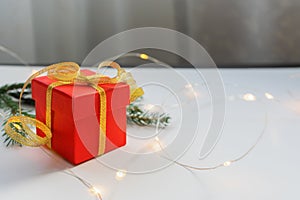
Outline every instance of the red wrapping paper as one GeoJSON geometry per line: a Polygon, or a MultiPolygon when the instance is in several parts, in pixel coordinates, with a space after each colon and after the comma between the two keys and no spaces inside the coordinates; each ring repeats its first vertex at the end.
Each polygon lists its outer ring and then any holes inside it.
{"type": "MultiPolygon", "coordinates": [[[[64,158],[75,165],[91,159],[98,156],[99,140],[99,112],[100,100],[99,93],[92,87],[85,85],[64,85],[53,88],[52,92],[51,113],[51,128],[52,134],[51,145],[51,149],[59,154],[64,158]]],[[[129,86],[124,83],[119,83],[115,84],[103,84],[98,85],[105,90],[107,102],[106,125],[106,136],[105,153],[125,145],[126,143],[126,107],[129,103],[129,86]]],[[[32,80],[32,96],[35,101],[36,114],[36,118],[45,124],[46,108],[46,92],[49,85],[55,81],[46,76],[42,76],[32,80]]],[[[94,72],[87,70],[81,70],[87,75],[93,74],[94,72]]],[[[36,130],[38,135],[42,136],[44,135],[40,130],[36,130]]]]}

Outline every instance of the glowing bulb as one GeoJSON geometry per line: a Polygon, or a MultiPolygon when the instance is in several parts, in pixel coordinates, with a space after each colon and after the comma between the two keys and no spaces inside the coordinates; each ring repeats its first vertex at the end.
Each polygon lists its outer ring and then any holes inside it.
{"type": "Polygon", "coordinates": [[[200,96],[198,92],[194,91],[193,93],[195,97],[196,97],[200,96]]]}
{"type": "Polygon", "coordinates": [[[200,94],[192,88],[187,88],[189,89],[185,91],[185,95],[190,99],[195,99],[195,98],[200,96],[200,94]]]}
{"type": "Polygon", "coordinates": [[[156,135],[155,140],[155,141],[159,142],[159,139],[156,135]]]}
{"type": "Polygon", "coordinates": [[[248,93],[244,95],[243,96],[242,98],[246,101],[255,101],[256,99],[256,98],[253,94],[249,93],[248,93]]]}
{"type": "Polygon", "coordinates": [[[200,94],[192,89],[190,90],[192,91],[188,91],[187,90],[186,95],[189,99],[194,99],[200,96],[200,94]]]}
{"type": "Polygon", "coordinates": [[[152,149],[155,151],[161,151],[161,147],[158,142],[154,142],[152,146],[152,149]]]}
{"type": "Polygon", "coordinates": [[[22,129],[20,125],[16,124],[13,124],[13,126],[19,130],[21,130],[22,129]]]}
{"type": "Polygon", "coordinates": [[[186,96],[191,99],[193,99],[200,96],[200,93],[195,90],[192,84],[187,84],[184,86],[186,90],[185,91],[186,96]]]}
{"type": "Polygon", "coordinates": [[[99,189],[94,186],[92,186],[89,190],[92,194],[97,195],[101,195],[101,191],[99,189]]]}
{"type": "Polygon", "coordinates": [[[192,84],[186,84],[185,87],[186,89],[193,88],[192,84]]]}
{"type": "Polygon", "coordinates": [[[116,180],[122,180],[126,175],[126,171],[124,170],[121,170],[117,171],[115,176],[116,180]]]}
{"type": "Polygon", "coordinates": [[[223,166],[226,167],[230,166],[232,162],[231,161],[227,161],[223,163],[223,166]]]}
{"type": "Polygon", "coordinates": [[[144,60],[148,60],[149,58],[150,57],[146,54],[140,54],[140,58],[144,60]]]}
{"type": "Polygon", "coordinates": [[[266,92],[265,95],[266,98],[271,100],[274,99],[274,96],[269,93],[266,92]]]}

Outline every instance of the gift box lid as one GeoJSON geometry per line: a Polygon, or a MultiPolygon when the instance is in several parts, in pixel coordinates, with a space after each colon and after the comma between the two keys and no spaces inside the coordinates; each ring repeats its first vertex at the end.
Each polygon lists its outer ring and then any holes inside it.
{"type": "MultiPolygon", "coordinates": [[[[100,99],[99,94],[93,87],[86,85],[79,85],[70,84],[54,87],[52,93],[52,97],[51,108],[53,112],[57,111],[65,113],[72,113],[78,119],[87,117],[91,115],[91,113],[98,116],[99,114],[100,99]],[[90,105],[96,105],[94,106],[88,106],[90,105]]],[[[100,87],[104,89],[106,96],[107,106],[107,110],[111,110],[123,108],[129,104],[130,94],[129,89],[129,85],[121,82],[116,84],[99,84],[100,87]]],[[[52,83],[57,81],[52,79],[47,76],[42,76],[36,78],[32,80],[32,97],[35,101],[39,101],[39,103],[45,110],[46,106],[46,93],[48,86],[52,83]]],[[[96,74],[92,71],[88,70],[80,70],[86,75],[96,74]]]]}

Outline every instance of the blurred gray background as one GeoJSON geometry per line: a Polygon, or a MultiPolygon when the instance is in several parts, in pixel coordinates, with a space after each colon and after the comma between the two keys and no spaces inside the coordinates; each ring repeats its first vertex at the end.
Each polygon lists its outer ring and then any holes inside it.
{"type": "MultiPolygon", "coordinates": [[[[75,61],[80,63],[91,50],[99,43],[112,35],[131,28],[150,26],[170,28],[185,33],[199,42],[208,52],[219,66],[247,67],[272,66],[287,66],[300,64],[300,0],[172,0],[55,0],[51,1],[45,0],[0,0],[0,44],[10,49],[18,54],[27,62],[34,65],[48,64],[63,61],[75,61]]],[[[189,66],[186,62],[175,55],[154,50],[146,50],[151,54],[174,66],[189,66]]],[[[16,60],[0,52],[0,64],[18,64],[16,60]]],[[[134,63],[123,61],[129,65],[134,63]]]]}

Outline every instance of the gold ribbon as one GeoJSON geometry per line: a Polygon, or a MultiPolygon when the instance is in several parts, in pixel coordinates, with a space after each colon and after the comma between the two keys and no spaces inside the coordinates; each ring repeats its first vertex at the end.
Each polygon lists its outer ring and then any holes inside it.
{"type": "Polygon", "coordinates": [[[51,130],[51,113],[52,91],[55,87],[68,84],[86,84],[94,88],[99,94],[100,98],[99,143],[98,155],[103,154],[105,149],[106,135],[106,94],[103,88],[99,87],[97,84],[125,82],[130,86],[130,100],[131,102],[144,94],[143,90],[136,85],[136,83],[131,74],[122,69],[119,64],[111,61],[105,61],[100,63],[99,68],[107,66],[117,69],[117,75],[112,78],[98,74],[88,76],[81,74],[79,65],[73,62],[64,62],[51,65],[31,75],[24,84],[19,99],[19,115],[9,118],[4,128],[5,132],[13,139],[23,145],[30,146],[39,146],[47,144],[48,147],[51,148],[51,139],[52,135],[51,130]],[[36,119],[25,116],[22,116],[21,99],[27,85],[35,78],[45,72],[49,72],[47,76],[57,81],[48,86],[46,94],[46,124],[36,119]],[[31,130],[30,126],[33,126],[41,130],[46,135],[43,137],[39,136],[31,130]],[[19,133],[23,131],[23,134],[19,133]]]}

